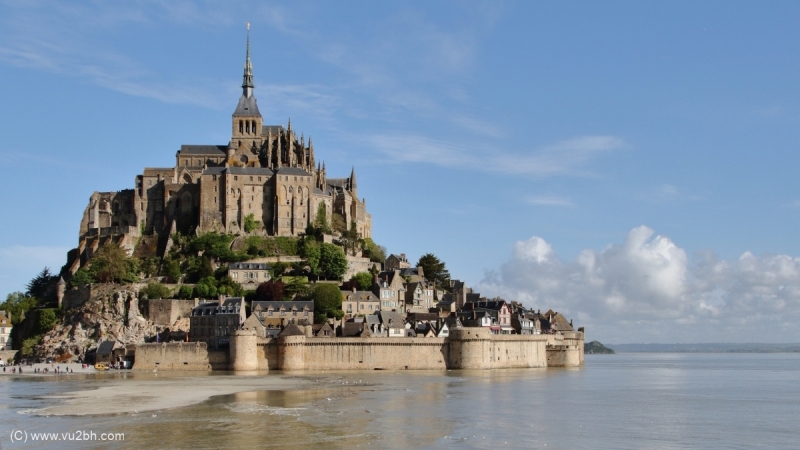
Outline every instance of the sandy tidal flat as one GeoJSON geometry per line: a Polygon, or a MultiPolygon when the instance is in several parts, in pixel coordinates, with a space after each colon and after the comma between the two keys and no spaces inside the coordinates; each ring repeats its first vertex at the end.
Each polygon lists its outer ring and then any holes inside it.
{"type": "Polygon", "coordinates": [[[157,374],[139,374],[128,379],[111,379],[103,380],[101,385],[96,388],[58,394],[47,398],[61,400],[60,404],[37,411],[37,415],[88,415],[133,413],[181,407],[203,402],[213,396],[233,394],[241,392],[267,390],[300,390],[318,386],[312,380],[287,376],[261,374],[252,376],[181,376],[157,374]]]}

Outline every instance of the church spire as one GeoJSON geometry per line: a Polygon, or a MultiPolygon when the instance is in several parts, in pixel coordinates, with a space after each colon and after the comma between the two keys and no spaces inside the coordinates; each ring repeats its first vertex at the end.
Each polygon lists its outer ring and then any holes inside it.
{"type": "Polygon", "coordinates": [[[355,195],[357,192],[357,187],[356,176],[354,166],[352,168],[349,182],[350,186],[350,191],[355,195]]]}
{"type": "Polygon", "coordinates": [[[246,59],[244,69],[243,82],[242,86],[243,90],[243,96],[248,98],[252,96],[253,90],[254,89],[253,80],[252,67],[250,57],[250,23],[248,22],[246,23],[247,29],[247,36],[246,59]]]}

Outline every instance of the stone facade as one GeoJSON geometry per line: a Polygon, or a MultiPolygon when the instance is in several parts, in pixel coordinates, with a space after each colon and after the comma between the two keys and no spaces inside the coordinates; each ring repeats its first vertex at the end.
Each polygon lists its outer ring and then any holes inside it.
{"type": "Polygon", "coordinates": [[[186,319],[191,317],[193,308],[199,305],[199,300],[195,299],[191,300],[177,299],[149,299],[147,302],[147,318],[156,325],[169,327],[176,323],[179,319],[186,319]]]}
{"type": "Polygon", "coordinates": [[[447,338],[441,337],[394,339],[364,337],[354,338],[331,338],[296,335],[273,338],[259,338],[254,330],[235,330],[231,336],[230,349],[226,352],[208,352],[205,343],[146,344],[137,346],[135,369],[194,370],[230,369],[238,371],[299,370],[336,370],[471,369],[570,367],[583,366],[583,333],[575,332],[559,335],[493,335],[489,330],[480,328],[451,329],[447,338]]]}
{"type": "Polygon", "coordinates": [[[271,268],[267,263],[245,262],[228,263],[228,274],[232,279],[240,284],[243,288],[248,289],[255,290],[259,284],[271,280],[271,268]]]}
{"type": "Polygon", "coordinates": [[[87,262],[94,250],[109,240],[113,240],[132,253],[140,235],[164,236],[157,252],[163,253],[167,236],[175,230],[186,233],[214,231],[282,236],[299,236],[322,212],[330,225],[334,213],[341,215],[348,226],[354,222],[362,238],[371,238],[371,218],[366,209],[366,200],[358,197],[355,169],[346,178],[328,178],[325,164],[317,163],[312,139],[297,134],[289,121],[287,126],[264,124],[255,98],[248,37],[247,52],[241,97],[232,116],[230,141],[223,145],[184,145],[177,151],[175,166],[170,168],[146,168],[135,180],[135,188],[116,192],[95,192],[91,196],[81,222],[79,247],[70,267],[72,273],[87,262]],[[249,221],[254,229],[245,226],[249,221]]]}
{"type": "Polygon", "coordinates": [[[5,311],[0,311],[0,351],[11,350],[11,340],[10,336],[12,327],[11,321],[9,317],[5,311]]]}

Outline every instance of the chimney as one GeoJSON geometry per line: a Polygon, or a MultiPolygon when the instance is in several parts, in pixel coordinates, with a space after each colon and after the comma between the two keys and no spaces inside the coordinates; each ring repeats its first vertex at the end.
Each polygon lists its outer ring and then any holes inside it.
{"type": "Polygon", "coordinates": [[[400,254],[401,258],[399,258],[403,261],[407,260],[406,259],[406,254],[404,253],[402,253],[400,254]]]}
{"type": "Polygon", "coordinates": [[[379,278],[379,277],[377,273],[373,275],[373,282],[374,284],[378,284],[379,278]]]}
{"type": "Polygon", "coordinates": [[[355,283],[352,286],[352,292],[355,293],[357,291],[355,283]]]}

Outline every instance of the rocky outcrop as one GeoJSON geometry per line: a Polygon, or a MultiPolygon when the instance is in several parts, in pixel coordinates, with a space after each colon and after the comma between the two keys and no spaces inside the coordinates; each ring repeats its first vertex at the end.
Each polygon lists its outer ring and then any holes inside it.
{"type": "Polygon", "coordinates": [[[44,335],[40,344],[36,348],[36,356],[42,358],[53,357],[66,361],[84,360],[87,353],[96,349],[99,343],[106,340],[116,340],[123,344],[138,344],[155,341],[157,332],[163,341],[183,339],[188,329],[188,320],[179,321],[168,328],[157,326],[142,315],[139,305],[138,286],[132,285],[93,285],[91,297],[80,306],[66,310],[61,321],[51,330],[44,335]]]}

